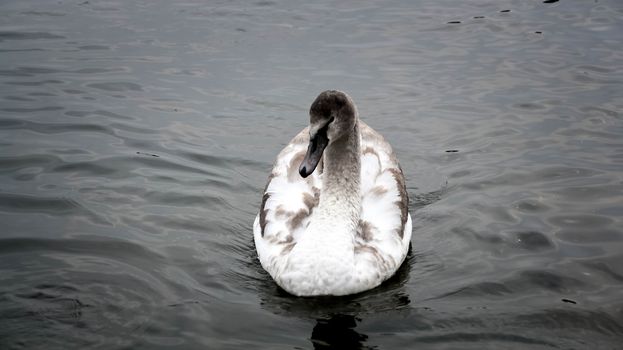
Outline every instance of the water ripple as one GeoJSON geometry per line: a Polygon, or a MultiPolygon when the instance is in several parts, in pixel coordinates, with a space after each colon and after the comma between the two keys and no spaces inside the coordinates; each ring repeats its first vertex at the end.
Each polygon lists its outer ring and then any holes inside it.
{"type": "Polygon", "coordinates": [[[5,278],[11,282],[12,288],[0,287],[0,322],[3,326],[0,331],[2,338],[10,344],[18,342],[25,346],[37,346],[37,337],[48,336],[51,340],[46,346],[58,347],[62,344],[73,344],[77,346],[106,346],[135,343],[133,339],[151,324],[148,315],[155,312],[167,300],[175,299],[170,286],[158,276],[157,270],[163,267],[164,257],[136,244],[124,241],[102,240],[15,239],[0,239],[0,262],[10,259],[30,272],[24,272],[5,274],[5,278]],[[54,337],[55,332],[65,332],[70,330],[72,334],[62,338],[54,337]],[[49,267],[51,263],[64,266],[62,272],[49,267]],[[159,296],[155,300],[151,296],[159,296]]]}
{"type": "Polygon", "coordinates": [[[130,6],[121,1],[33,2],[2,2],[0,89],[0,316],[0,343],[7,348],[263,348],[474,348],[526,348],[549,349],[618,348],[622,334],[623,240],[621,168],[623,157],[620,87],[623,83],[622,6],[616,1],[453,2],[418,1],[328,3],[324,1],[294,4],[281,0],[221,3],[148,1],[130,6]],[[294,298],[279,289],[258,263],[251,233],[266,178],[276,154],[308,123],[308,107],[317,92],[331,88],[345,90],[357,101],[360,117],[390,140],[405,172],[414,224],[411,254],[396,276],[375,290],[343,298],[294,298]]]}
{"type": "Polygon", "coordinates": [[[64,39],[66,37],[46,32],[30,32],[8,31],[0,31],[0,42],[6,40],[29,40],[52,39],[64,39]]]}

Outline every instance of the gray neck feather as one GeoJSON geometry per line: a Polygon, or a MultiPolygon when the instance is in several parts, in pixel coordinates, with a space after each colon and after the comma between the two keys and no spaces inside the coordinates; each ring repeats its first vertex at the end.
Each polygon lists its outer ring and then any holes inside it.
{"type": "Polygon", "coordinates": [[[355,125],[352,132],[345,134],[341,138],[330,143],[325,150],[324,155],[323,187],[320,197],[319,205],[317,210],[321,213],[321,217],[328,218],[335,220],[345,220],[345,223],[353,229],[358,225],[361,207],[360,179],[361,173],[360,140],[359,124],[357,119],[355,119],[355,125]]]}

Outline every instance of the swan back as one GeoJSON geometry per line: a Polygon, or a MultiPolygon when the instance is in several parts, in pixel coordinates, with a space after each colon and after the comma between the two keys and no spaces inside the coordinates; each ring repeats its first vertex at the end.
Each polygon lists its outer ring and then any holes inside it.
{"type": "MultiPolygon", "coordinates": [[[[291,275],[293,262],[298,260],[296,245],[306,238],[314,240],[314,237],[305,236],[312,216],[317,208],[323,188],[324,167],[322,162],[310,176],[303,178],[298,174],[298,168],[305,155],[309,139],[309,131],[306,127],[280,152],[270,175],[263,195],[259,213],[254,224],[254,237],[261,264],[281,286],[293,294],[306,295],[330,294],[335,295],[354,293],[375,287],[394,274],[406,256],[411,236],[411,221],[408,211],[408,198],[403,174],[391,147],[383,137],[363,122],[359,121],[361,148],[360,152],[361,166],[361,210],[357,227],[348,233],[351,245],[339,251],[341,264],[350,264],[348,273],[351,278],[334,281],[337,286],[327,286],[310,291],[306,290],[299,293],[295,290],[298,282],[283,279],[291,275]],[[286,285],[295,286],[289,289],[286,285]]],[[[323,249],[318,248],[318,256],[310,256],[307,248],[304,258],[310,265],[321,266],[312,259],[322,259],[331,249],[331,241],[327,241],[323,249]]],[[[293,276],[301,276],[311,271],[297,273],[293,276]]],[[[343,266],[334,266],[335,270],[341,270],[343,266]]]]}

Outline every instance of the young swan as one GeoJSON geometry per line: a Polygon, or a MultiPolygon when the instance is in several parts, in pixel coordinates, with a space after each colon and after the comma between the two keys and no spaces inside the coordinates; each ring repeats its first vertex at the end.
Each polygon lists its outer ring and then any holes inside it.
{"type": "Polygon", "coordinates": [[[318,96],[310,108],[310,125],[299,133],[279,154],[265,189],[259,213],[254,221],[254,238],[259,259],[263,267],[283,290],[298,296],[341,295],[357,293],[376,287],[395,273],[405,259],[409,247],[412,228],[411,218],[408,212],[408,199],[403,174],[391,147],[382,136],[360,120],[354,103],[348,95],[339,91],[325,91],[318,96]]]}

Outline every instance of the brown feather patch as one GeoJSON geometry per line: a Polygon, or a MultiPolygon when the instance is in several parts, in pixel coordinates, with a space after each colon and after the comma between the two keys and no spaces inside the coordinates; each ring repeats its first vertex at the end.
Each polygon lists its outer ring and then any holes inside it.
{"type": "Polygon", "coordinates": [[[378,185],[379,186],[376,186],[369,192],[377,196],[381,196],[387,193],[388,191],[388,189],[382,186],[378,185]]]}
{"type": "Polygon", "coordinates": [[[261,204],[260,211],[260,218],[259,218],[261,230],[261,236],[263,237],[264,235],[265,227],[267,223],[266,218],[268,210],[269,209],[265,209],[265,205],[267,201],[270,197],[270,193],[264,193],[261,204]]]}
{"type": "Polygon", "coordinates": [[[275,216],[279,218],[281,218],[287,215],[288,213],[288,211],[284,209],[283,205],[279,205],[276,210],[275,212],[275,216]]]}
{"type": "Polygon", "coordinates": [[[308,215],[308,213],[306,209],[301,209],[293,215],[290,219],[288,223],[289,230],[293,230],[300,226],[302,222],[308,215]]]}
{"type": "Polygon", "coordinates": [[[360,220],[358,228],[357,235],[359,237],[364,241],[367,242],[373,239],[375,229],[377,228],[374,225],[369,222],[364,220],[360,220]]]}
{"type": "Polygon", "coordinates": [[[311,214],[314,208],[318,205],[319,199],[319,191],[314,193],[314,196],[309,193],[307,193],[307,192],[303,194],[303,202],[306,207],[307,207],[309,215],[310,214],[311,214]]]}
{"type": "Polygon", "coordinates": [[[372,255],[376,261],[382,265],[386,270],[387,268],[387,262],[377,248],[372,246],[366,245],[357,245],[354,249],[355,254],[362,254],[367,253],[372,255]]]}
{"type": "Polygon", "coordinates": [[[285,239],[281,240],[280,237],[284,236],[284,235],[283,231],[280,231],[275,234],[269,236],[267,239],[270,244],[279,244],[283,245],[293,243],[293,236],[290,234],[285,235],[285,239]]]}
{"type": "Polygon", "coordinates": [[[361,253],[366,252],[371,254],[375,256],[376,257],[380,257],[378,250],[374,247],[373,246],[361,245],[356,245],[354,249],[355,252],[357,253],[361,253]]]}
{"type": "Polygon", "coordinates": [[[367,245],[362,245],[360,244],[355,246],[354,250],[355,254],[363,254],[367,253],[373,256],[376,261],[383,267],[383,269],[387,270],[391,269],[394,264],[395,266],[395,261],[389,255],[390,261],[386,260],[376,247],[367,245]]]}
{"type": "Polygon", "coordinates": [[[284,246],[281,252],[281,255],[285,255],[289,253],[294,247],[296,244],[296,242],[291,242],[284,246]]]}
{"type": "Polygon", "coordinates": [[[369,153],[374,155],[378,157],[377,158],[379,157],[378,154],[374,149],[374,148],[368,146],[368,147],[365,148],[362,153],[364,155],[369,153]]]}
{"type": "Polygon", "coordinates": [[[392,169],[388,169],[392,174],[396,182],[399,195],[399,200],[394,203],[400,208],[401,214],[401,227],[397,229],[397,234],[402,238],[404,234],[404,230],[406,223],[408,215],[408,204],[409,202],[407,193],[403,174],[400,170],[395,168],[390,168],[392,169]]]}
{"type": "Polygon", "coordinates": [[[266,220],[267,213],[268,211],[265,207],[267,201],[270,197],[270,194],[266,192],[273,178],[277,175],[273,172],[271,172],[271,173],[268,177],[268,179],[264,189],[264,193],[262,199],[260,207],[260,218],[261,236],[263,237],[264,235],[265,227],[267,223],[266,220]]]}

